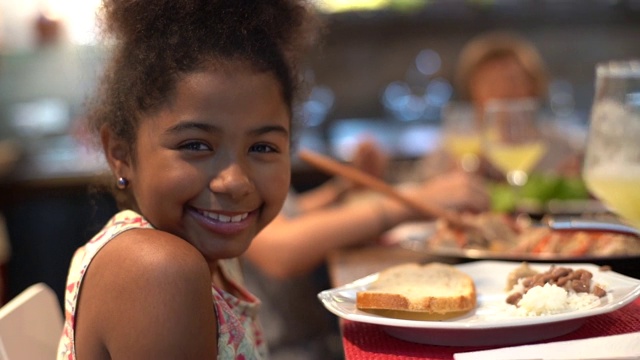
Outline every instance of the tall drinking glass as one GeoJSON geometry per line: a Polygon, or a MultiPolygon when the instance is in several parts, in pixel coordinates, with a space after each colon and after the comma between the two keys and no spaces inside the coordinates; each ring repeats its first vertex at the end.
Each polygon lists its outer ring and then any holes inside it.
{"type": "Polygon", "coordinates": [[[528,180],[529,173],[541,159],[547,151],[547,145],[541,127],[541,120],[539,116],[539,105],[537,101],[528,98],[524,99],[497,100],[488,103],[484,111],[482,130],[482,140],[484,155],[497,169],[504,173],[508,182],[513,186],[523,186],[528,180]]]}
{"type": "Polygon", "coordinates": [[[480,162],[481,144],[480,134],[478,128],[474,108],[470,103],[462,102],[451,102],[444,106],[442,114],[443,124],[443,145],[445,149],[456,161],[459,167],[465,171],[469,172],[473,172],[477,170],[480,162]]]}
{"type": "Polygon", "coordinates": [[[589,190],[611,210],[636,228],[640,228],[640,60],[632,61],[614,61],[597,64],[596,69],[595,94],[591,113],[586,152],[583,168],[583,177],[589,190]]]}

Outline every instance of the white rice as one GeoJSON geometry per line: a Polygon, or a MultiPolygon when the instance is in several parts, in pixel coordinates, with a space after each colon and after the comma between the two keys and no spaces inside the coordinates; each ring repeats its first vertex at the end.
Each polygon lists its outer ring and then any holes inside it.
{"type": "MultiPolygon", "coordinates": [[[[595,295],[588,293],[577,293],[573,291],[568,291],[563,288],[556,285],[546,284],[543,286],[537,286],[532,288],[524,294],[517,307],[510,304],[510,315],[523,317],[532,316],[548,315],[571,311],[591,308],[600,304],[600,298],[595,295]]],[[[518,291],[522,288],[522,284],[518,284],[514,287],[514,291],[518,291]]]]}

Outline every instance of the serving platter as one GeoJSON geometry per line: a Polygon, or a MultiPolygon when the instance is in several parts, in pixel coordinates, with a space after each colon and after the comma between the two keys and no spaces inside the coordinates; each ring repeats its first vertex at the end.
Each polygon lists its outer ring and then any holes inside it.
{"type": "Polygon", "coordinates": [[[435,223],[430,221],[424,222],[413,222],[402,224],[391,230],[384,235],[384,242],[387,244],[396,244],[406,249],[435,256],[455,258],[465,260],[499,260],[522,261],[557,262],[594,262],[600,264],[604,262],[618,262],[622,263],[626,260],[631,260],[635,261],[640,259],[640,255],[627,254],[605,255],[596,255],[592,254],[578,255],[555,253],[514,253],[488,250],[486,249],[443,247],[433,245],[430,240],[435,231],[435,223]]]}
{"type": "MultiPolygon", "coordinates": [[[[521,262],[483,260],[454,265],[472,277],[476,286],[478,305],[474,310],[445,320],[412,320],[385,316],[356,309],[356,293],[365,290],[378,278],[378,273],[372,274],[343,286],[323,291],[318,294],[319,299],[328,311],[346,320],[380,325],[385,332],[394,337],[404,340],[419,343],[450,346],[487,346],[516,344],[548,339],[569,333],[577,329],[587,321],[589,317],[614,311],[634,301],[640,294],[640,280],[611,271],[603,271],[599,265],[584,263],[567,263],[562,265],[577,269],[586,269],[594,274],[594,281],[606,285],[608,293],[599,303],[591,308],[550,315],[527,317],[518,317],[507,311],[505,286],[508,273],[518,266],[521,262]]],[[[530,267],[543,272],[549,268],[550,263],[530,263],[530,267]]]]}

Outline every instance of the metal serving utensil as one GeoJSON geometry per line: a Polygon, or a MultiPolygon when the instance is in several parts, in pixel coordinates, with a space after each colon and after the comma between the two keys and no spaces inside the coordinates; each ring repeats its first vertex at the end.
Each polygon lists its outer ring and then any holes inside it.
{"type": "Polygon", "coordinates": [[[612,220],[593,219],[573,217],[551,217],[547,220],[546,225],[555,230],[573,230],[596,231],[608,231],[634,235],[640,237],[640,229],[612,220]]]}

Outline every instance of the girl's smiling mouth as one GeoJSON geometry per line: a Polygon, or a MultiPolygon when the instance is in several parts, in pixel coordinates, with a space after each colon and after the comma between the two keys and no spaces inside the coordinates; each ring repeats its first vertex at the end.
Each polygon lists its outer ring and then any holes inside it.
{"type": "Polygon", "coordinates": [[[235,213],[211,211],[190,207],[186,209],[196,220],[200,224],[209,231],[223,235],[232,235],[245,230],[253,224],[258,210],[254,210],[249,212],[235,213]]]}
{"type": "Polygon", "coordinates": [[[249,216],[248,212],[237,215],[232,215],[234,216],[227,215],[220,213],[208,211],[198,210],[196,209],[200,214],[209,218],[215,220],[225,223],[236,223],[241,221],[245,219],[249,216]]]}

